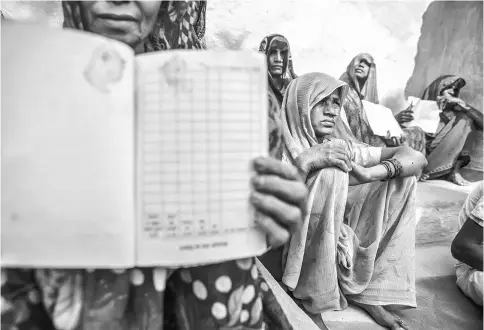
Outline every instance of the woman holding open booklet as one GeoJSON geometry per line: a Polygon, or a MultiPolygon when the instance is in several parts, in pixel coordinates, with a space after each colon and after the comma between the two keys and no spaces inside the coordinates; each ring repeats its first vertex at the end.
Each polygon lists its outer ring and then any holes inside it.
{"type": "MultiPolygon", "coordinates": [[[[169,275],[165,291],[166,269],[106,270],[2,269],[2,327],[8,328],[73,329],[224,329],[293,329],[292,325],[279,305],[266,281],[259,274],[255,258],[234,261],[173,271],[169,275]]],[[[168,49],[199,49],[204,47],[205,9],[205,1],[175,2],[149,1],[143,2],[65,1],[63,5],[65,19],[64,27],[88,31],[121,41],[130,46],[138,52],[157,51],[168,49]]],[[[305,211],[307,191],[295,167],[272,158],[259,158],[254,161],[255,176],[253,180],[254,192],[251,197],[252,206],[266,216],[258,224],[268,235],[269,244],[275,247],[285,243],[298,226],[305,211]]],[[[273,101],[271,111],[277,111],[277,104],[273,101]]],[[[276,155],[279,150],[271,150],[271,155],[276,155]]],[[[304,329],[311,329],[309,323],[304,329]]],[[[274,129],[280,129],[276,124],[274,129]]]]}

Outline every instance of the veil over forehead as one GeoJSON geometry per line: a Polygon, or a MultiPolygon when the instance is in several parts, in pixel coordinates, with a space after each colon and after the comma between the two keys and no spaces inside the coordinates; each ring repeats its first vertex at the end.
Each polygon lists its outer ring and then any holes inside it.
{"type": "Polygon", "coordinates": [[[436,101],[442,92],[442,91],[446,89],[450,86],[454,84],[460,89],[466,85],[466,81],[462,78],[458,76],[454,75],[443,75],[433,81],[425,90],[422,96],[422,99],[427,100],[431,100],[436,101]]]}
{"type": "Polygon", "coordinates": [[[290,45],[286,37],[280,34],[270,34],[264,38],[261,42],[259,46],[259,51],[269,55],[270,46],[273,40],[277,38],[282,39],[287,42],[288,48],[288,54],[287,59],[284,59],[283,70],[283,76],[288,82],[297,77],[297,76],[294,72],[292,57],[291,51],[290,49],[290,45]]]}
{"type": "Polygon", "coordinates": [[[353,88],[357,92],[361,99],[367,100],[367,101],[378,104],[379,102],[377,87],[376,70],[376,64],[373,57],[367,53],[361,53],[354,57],[347,67],[346,71],[340,78],[340,80],[344,81],[353,88]],[[369,69],[368,76],[364,84],[361,88],[356,76],[356,67],[361,61],[365,61],[369,64],[369,69]]]}
{"type": "Polygon", "coordinates": [[[324,73],[309,73],[300,76],[291,82],[287,88],[282,106],[283,135],[286,149],[285,152],[287,157],[294,159],[305,150],[319,143],[311,124],[310,113],[314,106],[322,100],[332,94],[335,90],[339,90],[341,101],[345,98],[349,86],[345,83],[324,73]]]}

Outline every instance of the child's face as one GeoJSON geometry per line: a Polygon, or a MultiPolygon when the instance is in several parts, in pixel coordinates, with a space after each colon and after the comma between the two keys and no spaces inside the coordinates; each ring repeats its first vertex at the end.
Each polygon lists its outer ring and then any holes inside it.
{"type": "Polygon", "coordinates": [[[311,123],[312,126],[317,138],[322,138],[331,134],[334,128],[336,116],[338,116],[341,110],[340,89],[338,88],[330,95],[322,100],[312,108],[310,115],[311,123]]]}

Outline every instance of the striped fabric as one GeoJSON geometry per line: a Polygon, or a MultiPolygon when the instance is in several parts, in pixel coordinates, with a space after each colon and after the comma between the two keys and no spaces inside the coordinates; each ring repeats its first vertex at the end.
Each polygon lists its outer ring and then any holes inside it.
{"type": "MultiPolygon", "coordinates": [[[[415,228],[416,222],[415,209],[416,181],[414,177],[391,180],[387,182],[376,182],[348,188],[349,175],[335,168],[326,168],[310,174],[306,182],[309,192],[308,207],[310,211],[299,230],[293,235],[285,250],[285,264],[283,282],[310,313],[317,313],[330,309],[338,310],[347,307],[347,300],[372,305],[383,305],[392,304],[416,307],[414,259],[415,253],[415,228]]],[[[289,84],[282,107],[283,125],[283,135],[285,144],[284,159],[293,162],[299,154],[318,143],[310,122],[309,114],[313,106],[339,88],[343,97],[345,84],[327,75],[314,73],[300,76],[289,84]]],[[[379,163],[381,156],[380,148],[335,140],[348,146],[353,161],[368,167],[379,163]]]]}

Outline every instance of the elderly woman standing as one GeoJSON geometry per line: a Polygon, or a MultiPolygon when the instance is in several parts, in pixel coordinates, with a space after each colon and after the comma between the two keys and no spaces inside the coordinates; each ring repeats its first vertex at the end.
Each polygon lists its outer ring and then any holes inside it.
{"type": "MultiPolygon", "coordinates": [[[[165,271],[161,269],[109,270],[71,270],[49,269],[27,270],[12,269],[2,270],[2,328],[55,329],[231,329],[293,329],[267,284],[259,274],[254,258],[216,264],[177,270],[172,273],[167,282],[165,295],[165,271]]],[[[88,31],[123,42],[139,52],[158,51],[168,49],[199,49],[204,47],[203,37],[205,24],[205,1],[176,2],[144,1],[75,1],[63,3],[66,27],[88,31]]],[[[283,244],[298,225],[305,205],[306,190],[295,168],[272,158],[259,158],[254,161],[255,176],[253,181],[255,190],[251,197],[254,207],[269,216],[259,226],[268,234],[269,244],[276,246],[283,244]]],[[[271,150],[272,155],[278,150],[271,150]]]]}
{"type": "MultiPolygon", "coordinates": [[[[358,140],[373,146],[397,146],[404,142],[396,138],[390,139],[373,134],[368,122],[361,99],[378,105],[379,101],[377,88],[376,67],[374,59],[370,54],[363,53],[356,56],[349,64],[346,71],[339,79],[347,83],[350,87],[349,91],[344,103],[344,108],[346,112],[349,126],[353,134],[358,140]]],[[[409,146],[418,151],[425,153],[425,132],[418,127],[412,127],[408,128],[403,128],[405,139],[409,146]]],[[[408,113],[404,111],[396,115],[397,122],[400,115],[408,113]]]]}
{"type": "Polygon", "coordinates": [[[387,148],[373,147],[330,137],[347,92],[347,84],[322,73],[309,73],[292,80],[287,89],[282,107],[283,135],[285,144],[284,159],[299,167],[309,190],[308,213],[301,228],[296,231],[286,248],[283,282],[308,312],[316,314],[329,309],[341,310],[347,307],[347,301],[361,306],[380,324],[391,329],[407,328],[404,323],[385,308],[389,305],[416,307],[415,277],[414,270],[416,216],[415,216],[416,177],[426,164],[424,155],[408,147],[387,148]]]}

